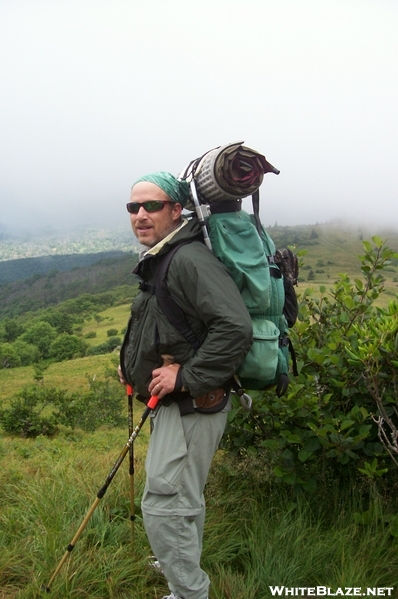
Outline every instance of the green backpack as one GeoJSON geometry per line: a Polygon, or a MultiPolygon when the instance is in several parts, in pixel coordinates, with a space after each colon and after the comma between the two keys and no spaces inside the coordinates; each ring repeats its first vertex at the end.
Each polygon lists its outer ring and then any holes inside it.
{"type": "Polygon", "coordinates": [[[293,325],[297,316],[297,302],[293,285],[288,277],[284,275],[286,261],[281,253],[277,253],[274,243],[262,226],[259,234],[257,229],[255,216],[242,211],[211,214],[208,221],[208,231],[214,255],[224,264],[239,290],[252,320],[253,328],[253,345],[237,373],[243,388],[255,390],[262,389],[275,385],[277,394],[281,395],[286,392],[288,384],[289,362],[289,354],[293,355],[293,373],[297,373],[294,351],[288,335],[289,326],[293,325]]]}
{"type": "MultiPolygon", "coordinates": [[[[297,376],[297,370],[294,350],[288,335],[289,326],[293,326],[297,316],[297,300],[294,288],[294,280],[289,272],[295,272],[297,277],[297,265],[294,254],[289,250],[275,251],[274,243],[264,229],[258,234],[254,217],[242,210],[238,212],[220,213],[212,214],[208,220],[208,230],[213,252],[226,267],[239,290],[251,317],[253,328],[253,343],[235,378],[230,381],[232,387],[240,396],[244,393],[243,389],[252,390],[266,389],[275,385],[277,395],[281,396],[287,391],[289,380],[289,353],[292,357],[293,373],[297,376]]],[[[160,307],[168,319],[186,340],[197,350],[201,344],[192,331],[183,311],[170,294],[167,285],[167,273],[174,255],[187,240],[175,246],[161,258],[155,276],[155,280],[151,292],[155,294],[160,307]]]]}
{"type": "Polygon", "coordinates": [[[252,320],[254,341],[252,347],[237,373],[241,386],[247,389],[257,390],[275,386],[277,395],[283,395],[288,388],[289,376],[289,353],[292,358],[293,374],[298,375],[294,350],[288,335],[288,330],[296,321],[298,309],[294,286],[298,278],[298,259],[288,248],[277,252],[274,243],[260,222],[259,211],[259,189],[265,173],[279,174],[279,170],[272,166],[263,155],[237,142],[215,148],[190,163],[178,177],[189,182],[192,202],[187,206],[193,208],[202,226],[205,243],[218,259],[224,264],[239,290],[252,320]],[[242,210],[242,197],[252,196],[253,215],[242,210]]]}

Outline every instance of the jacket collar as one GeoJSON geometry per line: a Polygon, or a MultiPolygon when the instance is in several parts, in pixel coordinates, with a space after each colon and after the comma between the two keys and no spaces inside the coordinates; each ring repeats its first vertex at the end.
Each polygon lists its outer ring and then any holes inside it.
{"type": "Polygon", "coordinates": [[[188,222],[187,218],[183,217],[181,224],[168,235],[159,242],[153,247],[143,252],[142,257],[144,257],[158,254],[166,244],[170,242],[173,238],[188,222]]]}

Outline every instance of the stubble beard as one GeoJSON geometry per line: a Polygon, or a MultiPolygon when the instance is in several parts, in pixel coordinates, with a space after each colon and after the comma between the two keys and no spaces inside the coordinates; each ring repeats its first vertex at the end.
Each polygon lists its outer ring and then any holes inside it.
{"type": "MultiPolygon", "coordinates": [[[[179,223],[165,225],[163,229],[157,232],[153,238],[154,239],[141,240],[139,236],[136,232],[136,236],[141,244],[150,249],[157,245],[161,241],[181,225],[180,221],[179,223]]],[[[150,231],[154,231],[152,228],[150,231]]]]}

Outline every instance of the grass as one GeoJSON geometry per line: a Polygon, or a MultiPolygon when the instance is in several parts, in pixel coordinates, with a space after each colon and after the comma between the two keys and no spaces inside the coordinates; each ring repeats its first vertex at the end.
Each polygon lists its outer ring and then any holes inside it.
{"type": "MultiPolygon", "coordinates": [[[[295,497],[277,486],[258,482],[262,477],[233,473],[226,457],[220,452],[212,467],[206,492],[208,505],[203,556],[203,566],[212,580],[210,599],[267,599],[271,597],[270,586],[301,587],[330,586],[335,589],[339,587],[398,587],[398,541],[379,520],[365,526],[355,523],[354,512],[362,508],[360,499],[333,492],[327,499],[295,497]]],[[[43,595],[40,587],[47,585],[104,481],[124,445],[126,434],[125,430],[114,429],[88,434],[63,432],[55,439],[40,438],[27,440],[5,437],[1,438],[0,506],[0,599],[37,599],[43,595]]],[[[144,482],[144,463],[148,434],[147,425],[141,432],[135,447],[135,489],[137,504],[133,541],[129,519],[129,495],[128,464],[124,462],[82,533],[78,542],[52,583],[51,594],[58,599],[81,599],[87,597],[95,599],[158,599],[168,592],[163,578],[148,567],[147,559],[151,552],[140,517],[139,502],[144,482]]]]}
{"type": "MultiPolygon", "coordinates": [[[[316,225],[312,228],[318,236],[311,244],[298,244],[295,251],[305,249],[307,253],[303,259],[303,267],[300,271],[299,278],[299,290],[309,287],[316,289],[322,284],[329,288],[341,273],[347,274],[351,279],[361,278],[359,256],[364,254],[362,240],[370,241],[375,232],[354,230],[340,223],[336,225],[316,225]],[[308,281],[309,269],[311,268],[314,279],[308,281]]],[[[393,298],[398,292],[398,266],[392,265],[382,270],[385,281],[386,294],[393,298]]],[[[398,235],[396,231],[383,231],[376,234],[386,241],[387,246],[398,252],[398,235]]],[[[382,304],[385,298],[381,298],[382,304]]],[[[270,232],[272,236],[272,228],[270,232]]]]}
{"type": "MultiPolygon", "coordinates": [[[[9,596],[36,597],[40,596],[40,585],[47,582],[64,552],[66,546],[73,537],[126,441],[126,430],[100,431],[93,435],[67,434],[52,440],[42,438],[26,443],[22,440],[2,439],[1,510],[1,525],[0,588],[9,590],[9,596]]],[[[99,507],[94,513],[54,590],[56,597],[96,597],[113,596],[103,589],[117,585],[120,556],[125,570],[127,560],[141,563],[148,554],[147,544],[142,559],[134,547],[131,555],[131,532],[125,517],[129,509],[127,460],[99,507]],[[111,571],[111,578],[105,573],[111,571]]],[[[135,451],[136,468],[143,471],[144,446],[147,442],[147,431],[142,431],[141,444],[135,451]]],[[[141,548],[146,545],[142,527],[136,524],[137,542],[141,548]]],[[[136,482],[137,494],[141,493],[142,476],[136,482]]]]}
{"type": "MultiPolygon", "coordinates": [[[[44,373],[44,379],[47,386],[53,386],[71,391],[78,391],[88,388],[88,384],[87,377],[91,378],[102,375],[105,369],[109,367],[116,370],[118,357],[114,354],[103,354],[105,355],[89,356],[68,361],[52,363],[44,373]]],[[[0,370],[0,405],[5,402],[19,390],[22,386],[34,384],[34,366],[26,366],[17,368],[0,370]]]]}
{"type": "MultiPolygon", "coordinates": [[[[323,586],[338,587],[392,587],[398,596],[398,540],[380,516],[367,524],[359,524],[355,514],[365,512],[369,507],[358,492],[346,493],[340,489],[315,496],[296,496],[268,481],[267,473],[232,470],[225,455],[220,452],[213,465],[206,491],[208,505],[203,556],[203,566],[212,578],[210,599],[267,599],[271,597],[270,586],[284,586],[288,588],[323,586]]],[[[0,599],[37,599],[45,595],[40,588],[49,581],[125,443],[127,438],[127,429],[106,429],[91,433],[63,430],[54,438],[22,439],[0,435],[0,599]]],[[[158,599],[168,592],[164,579],[148,567],[147,558],[151,553],[140,516],[139,502],[144,482],[144,462],[149,432],[146,424],[135,444],[135,463],[136,518],[133,542],[129,518],[129,491],[128,458],[123,464],[81,535],[73,551],[53,581],[51,594],[58,599],[132,599],[158,599]]],[[[311,285],[315,288],[334,280],[340,272],[347,272],[352,278],[359,275],[359,262],[352,258],[361,252],[361,243],[348,238],[339,230],[318,245],[310,246],[304,262],[316,268],[316,261],[331,261],[323,273],[316,273],[311,285]]],[[[87,377],[101,376],[105,368],[116,369],[117,355],[107,354],[51,364],[44,374],[46,385],[76,391],[88,387],[87,377]]],[[[101,312],[102,321],[93,319],[83,325],[82,336],[94,330],[96,337],[86,340],[93,346],[107,341],[107,330],[115,327],[121,337],[129,314],[129,305],[123,305],[101,312]]],[[[34,367],[0,370],[0,405],[6,403],[22,385],[33,384],[34,367]]],[[[386,272],[387,296],[398,291],[395,268],[386,272]]],[[[303,271],[299,291],[310,284],[303,280],[308,271],[303,271]]],[[[143,406],[137,404],[134,409],[136,422],[143,406]]]]}
{"type": "Polygon", "coordinates": [[[94,318],[86,322],[83,327],[81,333],[83,337],[88,333],[94,332],[97,337],[85,339],[90,346],[98,345],[107,341],[108,340],[107,331],[111,329],[115,329],[118,331],[117,336],[123,338],[124,331],[126,327],[130,313],[130,304],[122,304],[108,309],[100,313],[101,321],[97,322],[94,318]]]}
{"type": "Polygon", "coordinates": [[[388,577],[396,585],[396,573],[391,579],[391,565],[395,563],[395,570],[397,565],[396,555],[385,532],[374,527],[363,530],[359,530],[346,515],[335,514],[334,526],[322,522],[322,517],[315,518],[307,504],[301,500],[294,504],[269,507],[267,512],[250,532],[249,539],[250,554],[256,556],[252,566],[256,573],[256,577],[264,593],[271,580],[274,585],[289,587],[309,587],[330,585],[334,589],[347,586],[357,587],[383,586],[388,577]],[[261,539],[267,539],[267,544],[262,543],[264,550],[261,554],[253,550],[260,545],[261,539]],[[372,558],[368,555],[371,550],[372,558]],[[392,561],[386,562],[389,557],[392,561]]]}

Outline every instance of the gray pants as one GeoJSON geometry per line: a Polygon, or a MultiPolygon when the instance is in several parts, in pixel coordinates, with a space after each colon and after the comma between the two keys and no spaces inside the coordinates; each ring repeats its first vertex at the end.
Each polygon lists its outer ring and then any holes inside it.
{"type": "Polygon", "coordinates": [[[213,456],[218,446],[225,428],[227,415],[225,411],[214,414],[191,414],[181,417],[176,403],[168,407],[160,407],[153,421],[153,429],[149,445],[146,463],[147,478],[142,501],[142,510],[145,528],[153,552],[159,562],[168,581],[170,590],[181,599],[207,599],[210,580],[200,566],[205,509],[203,492],[213,456]]]}

